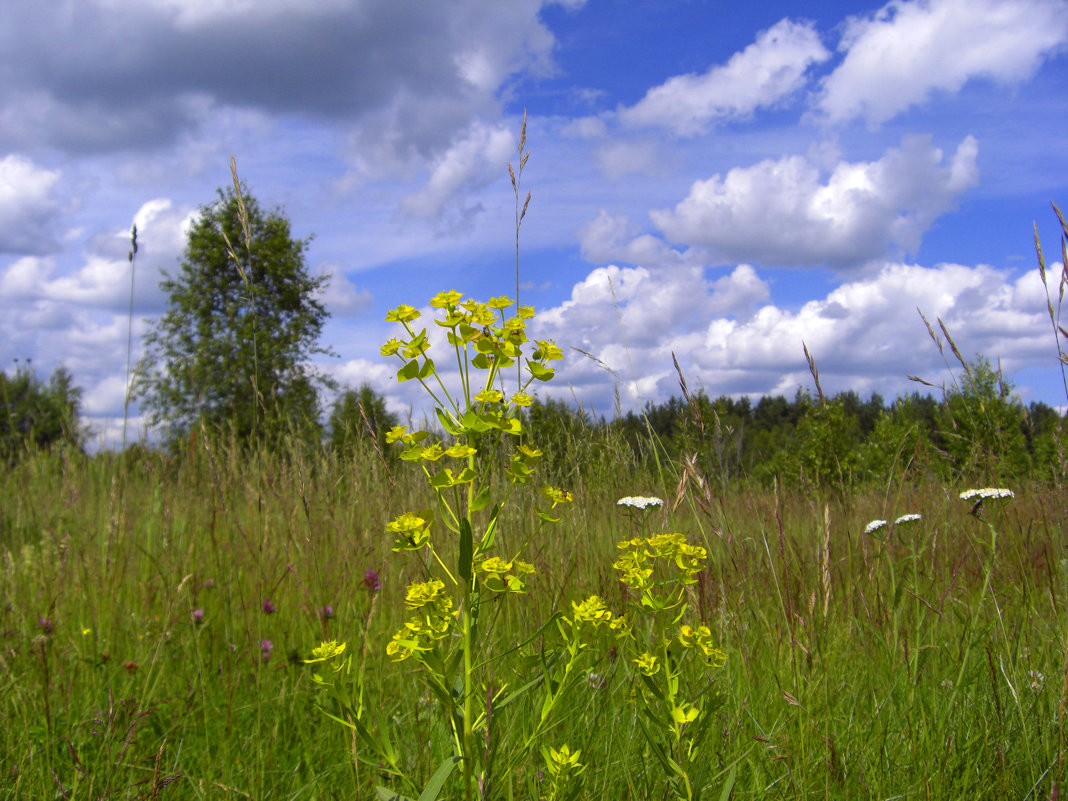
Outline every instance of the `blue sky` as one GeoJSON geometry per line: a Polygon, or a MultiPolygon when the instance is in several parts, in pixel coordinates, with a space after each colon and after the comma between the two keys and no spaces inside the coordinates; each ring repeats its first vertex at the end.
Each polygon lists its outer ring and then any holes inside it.
{"type": "Polygon", "coordinates": [[[814,352],[825,390],[894,395],[916,389],[908,374],[943,382],[951,378],[917,311],[944,322],[965,354],[999,358],[1025,401],[1066,402],[1031,236],[1036,221],[1049,259],[1049,288],[1056,300],[1060,270],[1057,226],[1049,202],[1068,207],[1068,4],[1062,0],[904,0],[888,3],[716,3],[693,0],[534,0],[372,4],[351,0],[74,0],[51,7],[22,4],[5,8],[0,47],[0,364],[31,358],[43,375],[62,362],[75,374],[98,442],[114,442],[122,415],[130,277],[126,254],[131,223],[141,232],[134,300],[135,349],[167,302],[157,288],[160,271],[175,269],[192,215],[229,181],[229,155],[262,205],[283,207],[297,235],[314,234],[307,265],[333,276],[324,300],[332,315],[323,341],[339,354],[317,365],[346,385],[371,384],[400,412],[418,401],[378,356],[386,310],[402,302],[419,306],[446,287],[482,298],[515,292],[514,199],[506,172],[527,110],[529,160],[522,183],[534,196],[521,232],[521,296],[539,310],[538,336],[555,338],[568,355],[549,393],[611,415],[616,393],[626,409],[678,394],[671,356],[675,352],[690,384],[714,395],[787,394],[811,386],[801,342],[814,352]]]}

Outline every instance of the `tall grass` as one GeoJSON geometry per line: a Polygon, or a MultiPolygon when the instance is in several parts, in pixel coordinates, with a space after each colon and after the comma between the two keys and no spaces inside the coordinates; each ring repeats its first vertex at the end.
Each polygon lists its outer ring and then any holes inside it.
{"type": "MultiPolygon", "coordinates": [[[[0,717],[0,798],[366,798],[382,777],[353,758],[353,741],[316,711],[317,694],[302,659],[323,639],[344,639],[361,652],[369,696],[408,764],[430,774],[444,738],[404,664],[389,663],[383,649],[403,618],[404,562],[391,553],[383,527],[399,508],[421,508],[423,488],[399,471],[390,478],[371,449],[345,461],[304,452],[255,454],[194,440],[180,456],[98,457],[39,454],[0,476],[0,717]]],[[[939,484],[914,484],[824,501],[800,493],[737,488],[714,491],[708,513],[686,496],[653,527],[684,532],[709,547],[709,565],[692,600],[728,655],[727,666],[704,691],[719,703],[705,753],[710,797],[1047,798],[1062,775],[1068,568],[1063,539],[1068,520],[1063,499],[1042,486],[1016,487],[1017,498],[972,517],[969,505],[939,484]],[[922,521],[863,534],[868,520],[921,512],[922,521]]],[[[616,542],[632,534],[613,501],[636,490],[673,496],[681,470],[668,464],[660,475],[608,460],[576,475],[576,512],[534,549],[539,578],[497,626],[503,647],[527,639],[531,622],[594,592],[620,610],[627,593],[612,572],[616,542]]],[[[640,736],[631,685],[610,642],[605,642],[590,665],[585,688],[568,707],[558,734],[589,761],[583,798],[661,798],[663,776],[640,736]]],[[[534,647],[513,653],[493,680],[520,683],[539,656],[534,647]]],[[[517,798],[539,798],[545,779],[533,764],[510,791],[517,798]]],[[[498,737],[520,729],[532,709],[511,708],[498,715],[498,737]]],[[[519,512],[503,524],[521,533],[533,524],[519,512]]]]}

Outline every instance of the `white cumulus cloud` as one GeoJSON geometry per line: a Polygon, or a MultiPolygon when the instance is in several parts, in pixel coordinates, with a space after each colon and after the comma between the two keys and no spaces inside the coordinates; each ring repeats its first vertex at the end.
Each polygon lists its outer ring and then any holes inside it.
{"type": "Polygon", "coordinates": [[[672,354],[678,358],[691,389],[704,388],[710,395],[792,395],[798,387],[813,388],[801,344],[805,343],[816,359],[824,389],[831,393],[852,389],[864,396],[876,391],[887,397],[922,388],[908,380],[908,375],[919,375],[937,382],[947,378],[944,364],[917,311],[918,307],[932,322],[941,317],[968,360],[980,353],[1001,361],[1007,371],[1051,362],[1052,340],[1042,287],[1036,269],[1017,276],[992,267],[945,264],[932,267],[884,261],[876,272],[841,285],[793,310],[776,297],[754,268],[744,264],[712,281],[700,270],[648,270],[644,268],[598,267],[575,286],[569,300],[537,316],[538,336],[552,336],[569,353],[552,392],[565,397],[572,387],[578,399],[602,413],[610,413],[617,383],[629,408],[679,395],[672,354]]]}
{"type": "Polygon", "coordinates": [[[11,153],[0,160],[0,253],[23,254],[42,254],[55,251],[58,246],[55,227],[60,208],[54,196],[55,187],[60,177],[59,171],[42,169],[29,160],[11,153]]]}
{"type": "Polygon", "coordinates": [[[771,106],[805,86],[807,69],[830,58],[812,23],[784,19],[757,36],[755,42],[732,56],[726,64],[714,66],[702,74],[677,75],[651,90],[635,106],[619,110],[619,117],[626,124],[638,126],[662,126],[684,137],[702,133],[716,120],[748,115],[758,108],[771,106]]]}
{"type": "Polygon", "coordinates": [[[764,265],[829,265],[843,270],[898,251],[913,252],[919,245],[923,234],[937,217],[952,208],[959,195],[978,181],[976,140],[968,135],[947,162],[942,151],[925,136],[905,136],[900,147],[889,149],[877,162],[840,162],[826,177],[809,158],[796,155],[737,168],[694,183],[687,197],[671,209],[652,211],[650,216],[669,241],[708,248],[716,259],[727,262],[754,261],[764,265]]]}
{"type": "MultiPolygon", "coordinates": [[[[490,126],[476,120],[448,149],[432,162],[428,179],[422,188],[402,200],[402,210],[414,216],[427,219],[439,219],[462,190],[482,186],[500,176],[501,168],[515,148],[513,134],[502,125],[490,126]]],[[[478,209],[461,207],[458,211],[461,219],[467,218],[478,209]]]]}
{"type": "Polygon", "coordinates": [[[971,79],[988,78],[1005,84],[1027,80],[1051,52],[1068,42],[1068,5],[1061,0],[894,0],[870,16],[850,17],[839,47],[846,55],[840,65],[823,80],[817,106],[832,123],[860,116],[876,125],[931,97],[936,91],[957,92],[971,79]]]}

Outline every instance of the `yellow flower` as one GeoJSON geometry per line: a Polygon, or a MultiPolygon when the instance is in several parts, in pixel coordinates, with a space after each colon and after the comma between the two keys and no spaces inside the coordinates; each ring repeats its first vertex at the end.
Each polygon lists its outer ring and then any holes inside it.
{"type": "Polygon", "coordinates": [[[557,749],[549,747],[546,761],[549,773],[552,777],[556,777],[563,773],[572,773],[576,775],[584,770],[585,766],[578,761],[582,750],[571,751],[566,744],[557,749]]]}
{"type": "Polygon", "coordinates": [[[406,304],[402,304],[394,309],[389,311],[384,319],[387,321],[405,323],[416,319],[422,314],[416,309],[406,304]]]}
{"type": "Polygon", "coordinates": [[[579,623],[589,623],[595,625],[599,625],[603,623],[610,623],[612,619],[612,613],[606,606],[602,598],[593,594],[581,603],[572,602],[574,613],[574,622],[579,623]]]}
{"type": "Polygon", "coordinates": [[[573,498],[572,493],[556,487],[546,486],[540,490],[541,494],[552,502],[552,509],[558,505],[572,502],[573,498]]]}
{"type": "Polygon", "coordinates": [[[518,407],[523,407],[523,408],[531,406],[534,400],[532,396],[522,392],[516,392],[511,399],[511,403],[518,407]]]}
{"type": "Polygon", "coordinates": [[[435,443],[422,449],[420,453],[421,459],[428,461],[436,461],[442,457],[445,452],[440,443],[435,443]]]}
{"type": "Polygon", "coordinates": [[[695,707],[686,703],[684,703],[679,706],[674,707],[672,711],[672,716],[675,722],[681,724],[691,722],[697,718],[699,714],[699,710],[695,707]]]}
{"type": "Polygon", "coordinates": [[[501,403],[505,397],[501,391],[494,389],[486,389],[475,396],[474,400],[484,403],[501,403]]]}
{"type": "Polygon", "coordinates": [[[477,453],[476,449],[467,445],[461,444],[455,444],[444,451],[444,455],[454,458],[466,458],[477,453]]]}
{"type": "Polygon", "coordinates": [[[336,641],[325,642],[312,650],[312,658],[303,660],[307,664],[322,662],[326,661],[342,654],[346,648],[346,643],[339,643],[336,641]]]}
{"type": "Polygon", "coordinates": [[[456,305],[462,297],[462,293],[454,290],[440,292],[431,299],[429,303],[431,307],[447,309],[456,305]]]}
{"type": "Polygon", "coordinates": [[[491,297],[486,305],[490,308],[500,310],[504,309],[512,305],[513,301],[507,296],[500,296],[498,297],[491,297]]]}
{"type": "Polygon", "coordinates": [[[434,604],[444,597],[443,591],[445,587],[443,580],[431,579],[431,581],[411,583],[407,589],[405,604],[408,609],[414,611],[428,604],[434,604]]]}
{"type": "Polygon", "coordinates": [[[395,535],[393,551],[408,551],[421,549],[430,539],[430,528],[426,520],[411,513],[405,513],[386,525],[386,531],[395,535]]]}
{"type": "Polygon", "coordinates": [[[478,569],[485,574],[483,581],[486,587],[492,591],[497,592],[509,591],[519,593],[525,592],[525,586],[521,576],[536,573],[534,566],[519,560],[507,561],[497,556],[486,559],[478,564],[478,569]]]}
{"type": "Polygon", "coordinates": [[[404,344],[396,338],[392,338],[381,346],[380,352],[383,357],[388,357],[397,353],[404,344]]]}
{"type": "Polygon", "coordinates": [[[563,358],[563,351],[551,340],[536,340],[537,349],[532,356],[536,360],[559,360],[563,358]]]}
{"type": "Polygon", "coordinates": [[[646,652],[637,658],[633,660],[641,673],[647,676],[655,676],[659,671],[660,667],[657,661],[657,657],[646,652]]]}

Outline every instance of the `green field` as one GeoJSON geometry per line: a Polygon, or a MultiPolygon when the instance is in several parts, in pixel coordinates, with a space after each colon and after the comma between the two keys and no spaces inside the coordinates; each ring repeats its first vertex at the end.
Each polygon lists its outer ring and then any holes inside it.
{"type": "MultiPolygon", "coordinates": [[[[362,676],[362,716],[369,730],[387,732],[399,765],[421,787],[450,753],[449,732],[413,660],[392,662],[384,649],[405,618],[405,585],[418,577],[411,555],[393,553],[385,525],[403,511],[431,505],[431,491],[416,473],[365,448],[347,459],[296,453],[253,456],[194,440],[172,456],[38,454],[0,474],[0,798],[375,798],[377,785],[416,797],[351,730],[326,716],[341,711],[312,679],[311,651],[325,640],[347,642],[354,686],[362,676]]],[[[1055,798],[1063,773],[1068,604],[1068,511],[1063,486],[1014,486],[1015,499],[986,501],[976,517],[956,486],[917,477],[877,488],[834,492],[789,490],[743,482],[684,489],[676,509],[648,517],[649,531],[677,532],[708,549],[707,565],[687,591],[689,616],[707,624],[727,658],[720,669],[692,660],[680,668],[679,682],[702,713],[692,725],[694,794],[703,798],[1055,798]],[[923,519],[864,533],[867,522],[911,513],[923,519]]],[[[617,542],[635,536],[635,523],[614,506],[620,495],[651,494],[675,502],[680,463],[639,458],[622,446],[608,458],[575,465],[566,478],[575,498],[560,523],[539,533],[525,554],[538,571],[527,579],[527,592],[492,607],[484,631],[488,651],[504,653],[477,673],[481,688],[531,688],[494,711],[478,742],[501,768],[487,792],[495,798],[545,798],[550,792],[543,747],[579,749],[583,766],[573,798],[672,798],[664,764],[645,735],[639,675],[625,648],[608,636],[588,647],[540,742],[524,750],[559,654],[559,629],[541,624],[595,593],[618,615],[636,596],[619,582],[617,542]]],[[[528,503],[501,514],[500,539],[517,544],[536,528],[528,503]]],[[[456,771],[439,797],[464,797],[456,771]]]]}

